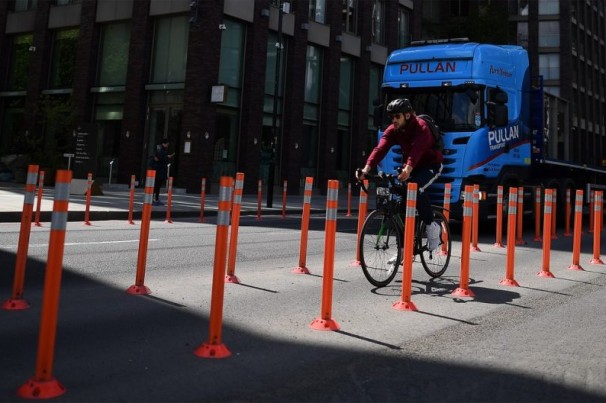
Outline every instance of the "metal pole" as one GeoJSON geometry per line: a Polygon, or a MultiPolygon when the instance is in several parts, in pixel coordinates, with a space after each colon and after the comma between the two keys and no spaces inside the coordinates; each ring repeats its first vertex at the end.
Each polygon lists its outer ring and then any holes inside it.
{"type": "Polygon", "coordinates": [[[109,164],[110,166],[109,173],[108,186],[111,185],[112,172],[112,168],[113,166],[114,160],[111,160],[109,164]]]}

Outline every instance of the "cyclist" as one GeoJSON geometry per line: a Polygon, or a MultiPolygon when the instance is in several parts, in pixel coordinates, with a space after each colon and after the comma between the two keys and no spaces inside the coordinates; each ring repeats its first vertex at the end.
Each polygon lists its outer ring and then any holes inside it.
{"type": "Polygon", "coordinates": [[[418,187],[417,208],[420,218],[426,226],[428,241],[428,249],[433,250],[439,246],[440,225],[433,221],[433,215],[429,198],[424,191],[441,174],[442,168],[443,156],[440,150],[434,148],[435,139],[425,121],[417,117],[410,101],[404,97],[391,101],[387,106],[387,113],[392,121],[383,134],[378,144],[370,154],[364,168],[356,171],[357,180],[363,180],[370,172],[385,156],[392,146],[400,145],[404,159],[403,168],[397,177],[401,181],[409,180],[416,183],[418,187]]]}

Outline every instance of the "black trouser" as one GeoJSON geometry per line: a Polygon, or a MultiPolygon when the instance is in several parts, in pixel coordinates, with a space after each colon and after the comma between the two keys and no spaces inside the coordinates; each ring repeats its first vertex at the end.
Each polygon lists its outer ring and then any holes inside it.
{"type": "Polygon", "coordinates": [[[154,184],[154,199],[155,201],[159,201],[159,197],[160,189],[163,185],[165,179],[161,178],[156,178],[154,184]]]}
{"type": "Polygon", "coordinates": [[[440,176],[442,169],[442,165],[440,164],[430,167],[418,167],[414,168],[408,181],[410,182],[417,183],[418,188],[416,206],[420,219],[424,222],[426,226],[430,225],[433,221],[433,214],[430,200],[425,191],[426,188],[433,183],[436,178],[440,176]]]}

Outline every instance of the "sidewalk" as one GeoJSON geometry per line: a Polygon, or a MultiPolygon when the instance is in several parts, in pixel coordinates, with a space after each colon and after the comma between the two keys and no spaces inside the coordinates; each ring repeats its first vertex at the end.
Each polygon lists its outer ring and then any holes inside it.
{"type": "MultiPolygon", "coordinates": [[[[101,187],[103,195],[91,196],[91,203],[89,211],[89,221],[112,220],[128,220],[130,196],[128,185],[106,185],[101,187]]],[[[24,204],[25,185],[5,182],[0,182],[0,222],[20,222],[24,204]]],[[[176,189],[172,194],[171,213],[172,218],[200,216],[201,194],[186,194],[183,189],[176,189]]],[[[86,195],[70,194],[68,221],[84,221],[86,206],[86,195]]],[[[51,220],[53,201],[55,191],[53,187],[44,187],[40,210],[40,222],[47,222],[51,220]]],[[[272,207],[267,207],[267,194],[261,194],[261,215],[281,215],[283,208],[283,194],[274,192],[272,207]]],[[[244,194],[242,198],[241,215],[258,215],[258,194],[244,194]]],[[[301,214],[303,207],[303,194],[299,195],[287,195],[285,211],[287,215],[301,214]]],[[[204,217],[216,215],[217,209],[218,193],[205,195],[204,206],[204,217]]],[[[133,220],[140,220],[144,196],[144,188],[135,188],[133,215],[133,220]]],[[[324,213],[326,209],[326,195],[314,194],[311,199],[311,213],[324,213]]],[[[339,189],[339,211],[344,213],[348,212],[348,198],[347,189],[339,189]]],[[[166,215],[166,206],[153,206],[151,219],[164,219],[166,215]]],[[[350,204],[351,213],[356,215],[359,201],[359,196],[352,196],[350,204]]],[[[166,188],[162,190],[161,197],[162,202],[167,203],[166,188]]],[[[35,215],[38,201],[36,191],[33,209],[35,215]]]]}

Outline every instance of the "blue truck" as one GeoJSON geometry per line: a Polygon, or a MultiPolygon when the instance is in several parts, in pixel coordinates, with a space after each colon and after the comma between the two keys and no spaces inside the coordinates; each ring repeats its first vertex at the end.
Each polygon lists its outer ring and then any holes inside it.
{"type": "MultiPolygon", "coordinates": [[[[482,216],[494,215],[498,184],[504,186],[506,200],[508,187],[525,187],[525,209],[531,209],[533,197],[532,186],[557,189],[558,205],[565,202],[566,190],[584,189],[587,196],[593,188],[603,189],[606,184],[606,160],[601,161],[602,166],[589,164],[581,159],[574,161],[564,133],[570,128],[569,104],[564,100],[544,91],[542,77],[531,77],[528,54],[523,47],[512,45],[497,45],[474,43],[462,39],[454,40],[414,43],[409,47],[392,52],[387,58],[382,85],[382,105],[387,105],[392,99],[404,97],[410,99],[416,112],[432,116],[444,134],[444,166],[442,175],[428,191],[433,203],[442,205],[445,183],[451,184],[451,217],[461,217],[464,186],[478,184],[481,191],[487,195],[487,202],[481,203],[482,216]]],[[[392,148],[378,169],[389,173],[402,164],[401,149],[397,146],[392,148]]],[[[379,129],[379,138],[389,123],[380,105],[375,114],[375,123],[379,129]]]]}

